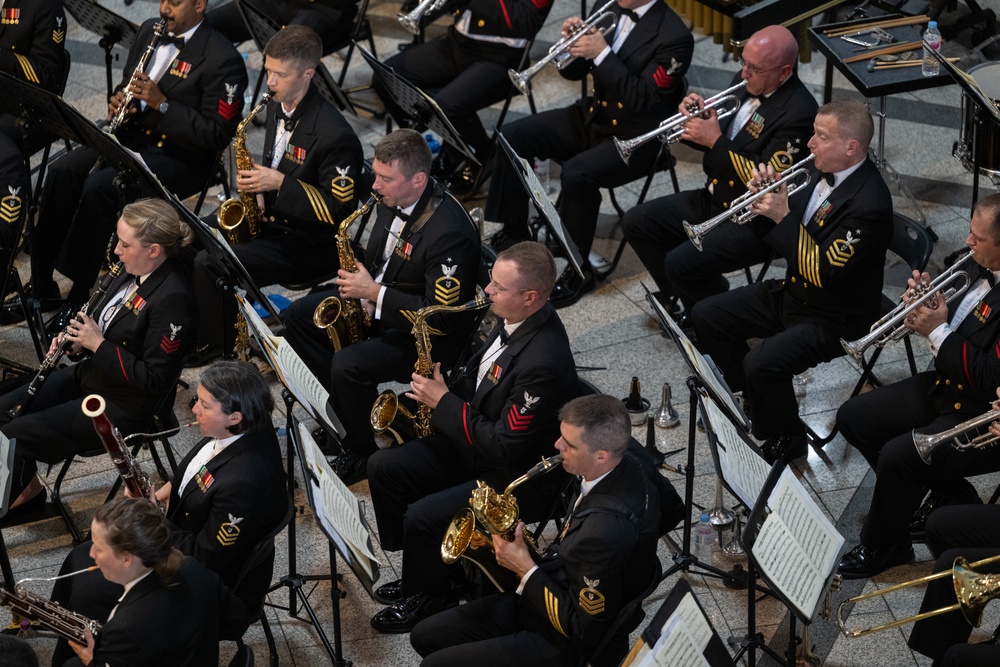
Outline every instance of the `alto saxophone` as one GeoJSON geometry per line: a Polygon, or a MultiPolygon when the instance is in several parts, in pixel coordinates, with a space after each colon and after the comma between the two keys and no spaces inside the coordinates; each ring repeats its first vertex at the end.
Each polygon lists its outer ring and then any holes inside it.
{"type": "Polygon", "coordinates": [[[165,30],[166,23],[165,19],[160,19],[153,25],[153,34],[150,42],[140,58],[125,90],[122,104],[106,127],[107,133],[114,133],[130,116],[129,112],[133,99],[131,87],[137,76],[143,74],[165,30]]]}
{"type": "MultiPolygon", "coordinates": [[[[470,507],[460,510],[453,518],[442,541],[441,558],[447,564],[455,563],[459,558],[466,558],[481,568],[487,576],[501,592],[513,589],[517,584],[516,574],[497,564],[491,533],[499,535],[508,541],[514,541],[514,532],[520,517],[519,507],[512,493],[515,488],[536,477],[548,473],[562,462],[561,453],[542,460],[523,475],[509,484],[501,495],[482,481],[478,481],[469,501],[470,507]],[[477,520],[487,530],[484,531],[476,525],[477,520]]],[[[525,532],[522,536],[534,559],[540,558],[541,552],[531,535],[525,532]]]]}
{"type": "MultiPolygon", "coordinates": [[[[261,235],[262,215],[254,194],[240,190],[237,197],[231,198],[222,203],[217,214],[218,226],[225,234],[230,244],[244,243],[257,238],[261,235]]],[[[246,142],[246,130],[253,119],[267,104],[273,96],[274,92],[270,91],[263,95],[261,102],[239,123],[232,144],[236,171],[247,171],[253,169],[253,161],[246,142]]]]}
{"type": "MultiPolygon", "coordinates": [[[[405,436],[412,432],[415,437],[420,438],[432,435],[434,431],[430,424],[433,409],[422,403],[418,404],[417,413],[413,414],[399,403],[398,397],[394,391],[386,390],[379,395],[372,407],[370,419],[371,426],[376,434],[389,430],[400,443],[405,442],[405,436]]],[[[419,309],[414,317],[412,332],[415,338],[417,357],[415,372],[425,377],[432,377],[434,366],[430,353],[432,345],[430,337],[430,328],[427,320],[431,315],[441,312],[462,312],[481,309],[490,305],[492,300],[480,293],[472,300],[457,306],[433,305],[419,309]]]]}
{"type": "MultiPolygon", "coordinates": [[[[371,316],[356,298],[340,298],[336,296],[331,296],[322,300],[314,311],[313,320],[315,327],[326,330],[335,351],[341,350],[343,346],[356,343],[362,340],[372,325],[371,316]]],[[[380,199],[378,194],[372,193],[369,199],[357,210],[342,221],[338,227],[336,242],[340,267],[347,272],[357,272],[355,257],[348,232],[349,227],[358,217],[367,213],[380,199]]]]}

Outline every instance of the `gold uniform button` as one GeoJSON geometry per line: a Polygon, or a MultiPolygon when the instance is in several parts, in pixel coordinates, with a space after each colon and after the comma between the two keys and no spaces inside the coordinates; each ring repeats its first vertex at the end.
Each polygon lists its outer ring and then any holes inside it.
{"type": "Polygon", "coordinates": [[[157,147],[161,148],[163,147],[163,143],[164,142],[160,141],[158,142],[157,143],[157,147]]]}
{"type": "Polygon", "coordinates": [[[485,26],[485,21],[482,19],[481,19],[477,22],[477,26],[481,28],[485,26]]]}
{"type": "Polygon", "coordinates": [[[606,108],[607,106],[607,101],[602,101],[601,104],[602,107],[606,108]]]}
{"type": "Polygon", "coordinates": [[[612,122],[612,124],[613,126],[617,126],[617,119],[613,119],[612,122]]]}
{"type": "Polygon", "coordinates": [[[147,129],[146,132],[147,136],[151,136],[151,129],[147,129]]]}
{"type": "Polygon", "coordinates": [[[592,106],[589,107],[589,111],[591,114],[594,110],[594,107],[592,106]]]}
{"type": "Polygon", "coordinates": [[[950,385],[950,379],[946,379],[945,382],[946,385],[950,385]]]}
{"type": "Polygon", "coordinates": [[[793,275],[790,279],[791,282],[794,283],[796,282],[796,277],[794,276],[793,275]]]}
{"type": "Polygon", "coordinates": [[[165,140],[167,137],[167,135],[163,134],[160,136],[162,137],[160,138],[165,140]]]}
{"type": "Polygon", "coordinates": [[[957,388],[959,391],[963,391],[964,389],[962,384],[957,384],[957,388]]]}
{"type": "Polygon", "coordinates": [[[940,384],[940,379],[937,379],[934,384],[937,386],[940,384]]]}
{"type": "Polygon", "coordinates": [[[734,186],[734,181],[732,180],[731,179],[728,183],[729,186],[732,187],[734,186]]]}
{"type": "Polygon", "coordinates": [[[718,179],[713,179],[712,182],[713,185],[717,185],[718,183],[718,179]]]}
{"type": "Polygon", "coordinates": [[[618,102],[617,105],[619,109],[623,109],[623,104],[620,102],[618,102]]]}
{"type": "Polygon", "coordinates": [[[956,410],[960,410],[961,408],[961,403],[955,403],[954,405],[954,409],[956,410]]]}

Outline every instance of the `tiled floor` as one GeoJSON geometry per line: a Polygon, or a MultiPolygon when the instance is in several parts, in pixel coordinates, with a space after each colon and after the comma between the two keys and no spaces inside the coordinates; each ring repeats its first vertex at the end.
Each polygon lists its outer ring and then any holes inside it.
{"type": "MultiPolygon", "coordinates": [[[[684,368],[669,340],[662,336],[642,297],[641,281],[649,279],[629,249],[618,268],[595,292],[571,308],[561,311],[582,375],[608,394],[625,395],[632,375],[641,379],[645,395],[658,407],[661,384],[670,382],[683,426],[670,430],[657,430],[657,445],[663,452],[685,447],[689,420],[684,368]]],[[[938,269],[943,256],[960,247],[966,234],[972,177],[950,156],[961,119],[959,88],[951,86],[890,98],[886,128],[886,156],[918,200],[924,216],[939,238],[931,264],[938,269]]],[[[873,480],[863,459],[838,436],[824,450],[796,463],[796,472],[808,490],[853,545],[868,506],[873,480]]],[[[417,664],[405,636],[381,636],[369,627],[368,618],[379,609],[349,572],[344,577],[341,625],[344,657],[358,667],[417,664]]],[[[819,620],[811,630],[819,659],[834,667],[872,664],[890,667],[930,664],[905,648],[906,628],[855,641],[840,638],[833,624],[819,620]]],[[[3,531],[16,578],[53,576],[71,545],[62,522],[53,519],[3,531]]],[[[67,44],[73,58],[73,70],[65,98],[91,117],[103,115],[105,85],[102,53],[94,38],[70,19],[67,44]]],[[[852,363],[842,358],[809,372],[800,411],[812,427],[825,431],[859,375],[852,363]]],[[[746,631],[746,593],[724,588],[717,580],[686,574],[721,637],[741,637],[746,631]]],[[[330,662],[313,628],[282,610],[267,611],[276,634],[281,664],[320,665],[330,662]]],[[[88,521],[114,478],[105,460],[93,459],[74,464],[65,495],[82,526],[88,521]]],[[[723,89],[737,67],[722,60],[722,48],[696,31],[695,63],[688,75],[691,87],[708,94],[723,89]]],[[[328,544],[308,511],[296,519],[298,574],[330,574],[328,544]]],[[[369,11],[378,53],[384,58],[408,38],[395,19],[397,3],[375,1],[369,11]]],[[[568,103],[580,92],[577,84],[563,82],[550,67],[534,79],[535,100],[540,110],[568,103]]],[[[849,622],[878,622],[914,612],[920,602],[919,590],[854,611],[849,622]]],[[[785,650],[788,614],[776,601],[767,598],[757,604],[758,628],[777,651],[785,650]]],[[[848,582],[836,600],[862,590],[906,580],[929,571],[928,552],[920,545],[915,564],[893,569],[869,582],[848,582]]],[[[715,480],[705,442],[698,441],[694,500],[701,508],[714,505],[715,480]]],[[[563,18],[578,13],[578,3],[563,0],[555,6],[534,47],[538,58],[556,39],[563,18]]],[[[34,363],[23,328],[0,328],[3,355],[34,363]]],[[[676,149],[681,188],[699,187],[703,179],[698,156],[687,148],[676,149]]],[[[331,641],[334,633],[328,581],[309,586],[311,601],[331,641]]],[[[364,113],[351,121],[369,153],[384,131],[384,123],[364,113]]],[[[138,22],[157,11],[153,0],[137,0],[128,7],[120,0],[105,0],[106,6],[138,22]]],[[[908,374],[900,349],[890,348],[885,353],[877,371],[886,382],[908,374]]],[[[824,60],[815,54],[811,63],[801,64],[800,75],[820,99],[824,60]]],[[[603,223],[596,250],[610,254],[618,245],[610,215],[603,223]]],[[[886,269],[886,293],[899,294],[907,271],[891,262],[886,269]]],[[[347,86],[363,85],[370,78],[366,66],[356,57],[348,73],[347,86]]],[[[267,658],[262,631],[256,626],[247,633],[260,665],[267,658]]],[[[396,579],[400,561],[399,554],[383,555],[383,578],[396,579]]],[[[645,606],[653,613],[680,574],[666,580],[645,606]]],[[[857,93],[839,74],[834,80],[834,98],[857,97],[857,93]]],[[[987,498],[1000,479],[993,474],[972,480],[987,498]]],[[[372,523],[367,481],[353,487],[372,523]]],[[[196,435],[188,432],[172,439],[179,455],[192,445],[196,435]]],[[[639,183],[619,191],[619,201],[631,205],[638,193],[639,183]]],[[[666,175],[657,176],[650,198],[670,191],[666,175]]],[[[179,416],[186,413],[190,390],[179,391],[175,410],[179,416]]],[[[51,640],[34,641],[45,663],[51,651],[51,640]]],[[[278,557],[274,578],[290,573],[285,557],[278,557]]],[[[988,612],[982,635],[997,625],[1000,614],[988,612]]],[[[511,108],[515,117],[528,112],[526,101],[520,97],[511,108]]],[[[716,550],[714,564],[727,570],[734,563],[716,550]]],[[[897,211],[914,216],[911,203],[896,197],[897,211]]],[[[922,343],[916,344],[922,368],[931,358],[922,343]]],[[[263,133],[255,129],[249,140],[256,155],[263,133]]],[[[31,589],[47,594],[50,584],[34,582],[31,589]]],[[[286,592],[272,594],[271,603],[287,602],[286,592]]],[[[663,564],[671,564],[670,551],[661,544],[663,564]]],[[[195,383],[199,373],[189,370],[183,379],[195,383]]],[[[260,56],[251,48],[250,63],[260,66],[260,56]]],[[[337,72],[341,61],[331,56],[327,64],[337,72]]],[[[667,473],[679,490],[684,478],[667,473]]],[[[285,536],[280,537],[279,555],[286,552],[285,536]]],[[[678,463],[684,455],[675,453],[667,462],[678,463]]],[[[440,23],[428,31],[433,35],[444,29],[440,23]]],[[[645,429],[636,429],[636,438],[645,439],[645,429]]],[[[115,64],[117,79],[123,58],[115,64]]],[[[736,504],[727,494],[725,505],[736,504]]]]}

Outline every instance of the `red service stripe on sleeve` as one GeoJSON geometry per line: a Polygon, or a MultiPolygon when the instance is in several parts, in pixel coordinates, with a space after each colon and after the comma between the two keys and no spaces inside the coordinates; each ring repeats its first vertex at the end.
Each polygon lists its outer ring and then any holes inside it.
{"type": "Polygon", "coordinates": [[[529,427],[533,419],[534,415],[521,415],[516,405],[512,405],[507,418],[509,428],[513,431],[524,431],[529,427]]]}
{"type": "Polygon", "coordinates": [[[971,390],[973,383],[969,372],[967,354],[968,344],[967,342],[963,342],[962,351],[963,366],[967,381],[971,390]]]}
{"type": "Polygon", "coordinates": [[[469,429],[468,420],[468,411],[469,403],[463,403],[462,408],[462,419],[464,431],[469,445],[474,446],[469,429]]]}
{"type": "Polygon", "coordinates": [[[121,356],[121,349],[116,347],[116,351],[118,358],[121,370],[126,380],[129,380],[125,367],[124,362],[121,356]]]}
{"type": "Polygon", "coordinates": [[[500,7],[503,13],[506,24],[509,30],[513,28],[511,20],[504,0],[499,0],[500,7]]]}
{"type": "Polygon", "coordinates": [[[547,0],[532,0],[532,3],[537,9],[542,10],[549,6],[550,2],[547,0]]]}
{"type": "Polygon", "coordinates": [[[1000,341],[998,341],[998,342],[995,346],[995,352],[998,358],[1000,358],[1000,341]]]}
{"type": "Polygon", "coordinates": [[[666,72],[662,66],[659,66],[653,75],[654,82],[658,88],[667,88],[671,86],[674,80],[673,76],[666,73],[666,72]]]}

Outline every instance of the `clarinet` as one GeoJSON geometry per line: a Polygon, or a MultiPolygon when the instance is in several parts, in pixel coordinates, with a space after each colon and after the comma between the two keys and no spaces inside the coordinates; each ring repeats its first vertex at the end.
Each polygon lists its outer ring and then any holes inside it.
{"type": "MultiPolygon", "coordinates": [[[[119,431],[111,422],[105,413],[106,403],[105,399],[98,394],[90,394],[83,400],[82,409],[83,413],[92,419],[95,429],[126,487],[131,495],[136,498],[148,498],[151,485],[149,478],[142,470],[129,451],[124,440],[119,431]]],[[[164,507],[158,503],[161,512],[165,511],[164,507]]]]}
{"type": "Polygon", "coordinates": [[[117,111],[115,115],[109,122],[106,128],[107,132],[112,134],[124,123],[130,118],[129,112],[133,99],[133,94],[130,89],[132,83],[138,75],[143,74],[156,49],[165,30],[166,22],[163,18],[154,23],[152,38],[146,49],[140,57],[129,81],[126,85],[122,104],[117,111]]]}
{"type": "MultiPolygon", "coordinates": [[[[10,418],[14,419],[23,414],[33,401],[39,390],[64,354],[70,349],[71,343],[67,343],[48,353],[41,363],[34,377],[28,386],[26,395],[21,403],[8,411],[10,418]]],[[[106,293],[112,281],[123,272],[123,262],[118,262],[111,266],[109,271],[99,283],[96,290],[84,307],[83,312],[89,315],[106,293]]]]}

